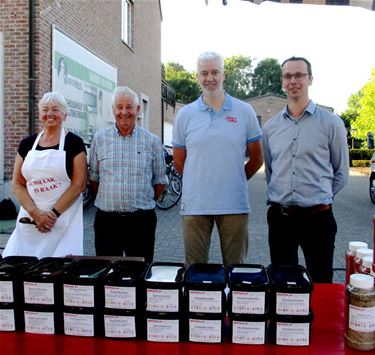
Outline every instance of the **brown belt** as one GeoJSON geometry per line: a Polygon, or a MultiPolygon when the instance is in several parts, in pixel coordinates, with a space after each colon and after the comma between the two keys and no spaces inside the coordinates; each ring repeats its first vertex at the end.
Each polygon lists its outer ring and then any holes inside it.
{"type": "Polygon", "coordinates": [[[275,203],[271,203],[271,207],[278,210],[282,215],[287,216],[293,217],[298,216],[303,216],[310,215],[326,211],[331,210],[332,206],[331,204],[320,204],[308,207],[301,207],[296,205],[290,206],[286,206],[275,203]]]}

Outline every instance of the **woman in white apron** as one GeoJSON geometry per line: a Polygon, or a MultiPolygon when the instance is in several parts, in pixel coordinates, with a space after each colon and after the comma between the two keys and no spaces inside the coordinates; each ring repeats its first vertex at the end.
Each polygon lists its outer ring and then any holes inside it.
{"type": "Polygon", "coordinates": [[[68,107],[63,96],[55,92],[44,94],[39,103],[40,118],[44,129],[36,136],[27,137],[21,144],[16,157],[13,174],[13,191],[21,205],[15,229],[10,238],[3,252],[3,257],[11,255],[28,255],[40,258],[50,256],[83,255],[83,210],[81,193],[86,183],[87,172],[86,153],[82,139],[70,132],[66,134],[62,126],[62,122],[66,119],[68,107]],[[20,154],[21,146],[26,146],[35,140],[24,159],[20,154]],[[73,152],[67,161],[67,151],[73,152]],[[70,177],[67,171],[67,165],[69,167],[70,177]],[[74,145],[73,149],[68,144],[74,145]]]}

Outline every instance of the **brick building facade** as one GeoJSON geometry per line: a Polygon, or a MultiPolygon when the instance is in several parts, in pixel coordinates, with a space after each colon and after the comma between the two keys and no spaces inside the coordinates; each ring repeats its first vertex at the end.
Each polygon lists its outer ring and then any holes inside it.
{"type": "Polygon", "coordinates": [[[38,131],[39,125],[37,103],[43,94],[52,89],[52,27],[54,26],[85,48],[117,68],[117,84],[130,86],[139,96],[141,104],[147,105],[147,128],[160,136],[162,131],[161,112],[161,8],[160,1],[122,0],[0,0],[0,123],[2,136],[0,142],[0,155],[4,159],[0,163],[0,199],[10,195],[10,181],[12,174],[14,159],[20,140],[31,133],[38,131]],[[122,7],[126,4],[131,7],[131,32],[132,42],[127,45],[122,39],[122,7]]]}

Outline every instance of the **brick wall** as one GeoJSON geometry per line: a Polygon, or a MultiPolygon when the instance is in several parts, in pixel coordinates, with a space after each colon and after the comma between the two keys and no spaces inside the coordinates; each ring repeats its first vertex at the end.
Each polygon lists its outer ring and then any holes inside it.
{"type": "Polygon", "coordinates": [[[28,95],[28,32],[28,0],[0,0],[0,29],[4,34],[4,138],[4,179],[11,179],[15,155],[19,142],[22,138],[28,135],[28,95]]]}

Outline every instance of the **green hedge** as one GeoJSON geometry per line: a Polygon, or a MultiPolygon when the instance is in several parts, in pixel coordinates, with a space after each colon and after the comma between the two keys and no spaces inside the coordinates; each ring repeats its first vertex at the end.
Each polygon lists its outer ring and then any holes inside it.
{"type": "Polygon", "coordinates": [[[349,152],[351,162],[353,160],[370,160],[375,151],[375,149],[350,149],[349,152]]]}

